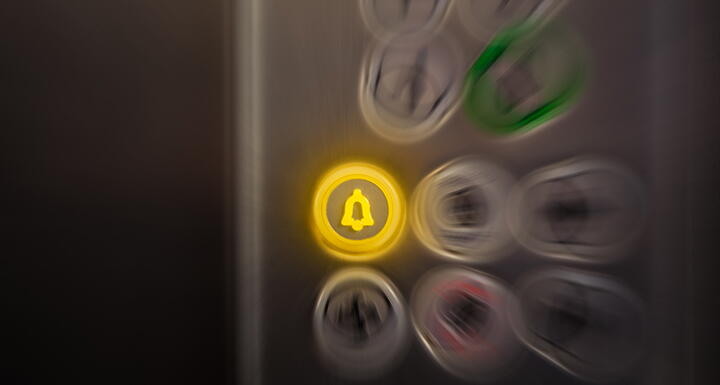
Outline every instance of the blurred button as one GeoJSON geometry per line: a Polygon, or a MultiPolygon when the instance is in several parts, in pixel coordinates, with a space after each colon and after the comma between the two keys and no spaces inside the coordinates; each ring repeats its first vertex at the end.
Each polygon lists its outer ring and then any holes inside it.
{"type": "Polygon", "coordinates": [[[513,134],[525,132],[552,119],[568,109],[579,94],[585,77],[585,62],[581,51],[580,44],[575,35],[554,25],[550,25],[536,32],[531,30],[525,24],[507,29],[497,35],[475,62],[468,72],[465,80],[467,92],[464,105],[466,112],[472,121],[480,128],[496,134],[513,134]]]}
{"type": "Polygon", "coordinates": [[[539,25],[552,19],[568,0],[456,0],[456,7],[462,24],[470,34],[486,42],[490,40],[495,33],[504,28],[522,24],[528,24],[539,25]]]}
{"type": "Polygon", "coordinates": [[[524,280],[519,289],[519,306],[513,314],[513,324],[518,334],[528,346],[553,363],[568,372],[585,380],[600,381],[613,380],[625,373],[636,363],[644,342],[645,330],[644,318],[639,301],[629,290],[608,278],[575,270],[556,269],[537,273],[524,280]]]}
{"type": "Polygon", "coordinates": [[[425,348],[440,365],[457,376],[474,381],[490,382],[500,377],[514,363],[520,347],[509,324],[509,311],[513,304],[514,298],[500,281],[478,271],[462,268],[446,268],[433,270],[421,278],[413,292],[412,303],[412,315],[415,329],[425,348]]]}
{"type": "Polygon", "coordinates": [[[340,375],[355,379],[366,379],[377,376],[397,362],[407,345],[407,318],[403,302],[396,287],[383,275],[370,269],[358,268],[349,268],[334,274],[325,284],[318,298],[314,313],[314,333],[322,355],[328,366],[340,375]]]}
{"type": "Polygon", "coordinates": [[[313,205],[313,223],[315,232],[322,246],[334,255],[351,260],[364,260],[376,257],[390,249],[398,239],[403,229],[405,220],[405,204],[395,180],[383,170],[370,164],[360,163],[347,163],[332,169],[322,178],[316,190],[313,205]]]}
{"type": "Polygon", "coordinates": [[[417,186],[412,199],[411,223],[416,235],[425,246],[442,256],[467,262],[485,262],[506,254],[511,249],[512,237],[506,223],[505,212],[505,203],[514,179],[510,174],[498,167],[475,157],[462,157],[447,163],[426,176],[417,186]]]}
{"type": "Polygon", "coordinates": [[[437,29],[446,16],[450,2],[449,0],[360,0],[361,13],[369,30],[379,37],[384,37],[398,35],[408,36],[423,33],[430,33],[437,29]]]}
{"type": "Polygon", "coordinates": [[[593,158],[586,157],[573,159],[541,169],[526,176],[518,185],[511,200],[510,225],[518,240],[528,248],[540,254],[558,258],[597,262],[605,261],[622,256],[629,245],[638,234],[644,213],[644,203],[639,184],[634,176],[619,165],[593,158]]]}
{"type": "Polygon", "coordinates": [[[458,59],[458,52],[453,44],[441,36],[429,41],[412,41],[400,42],[396,40],[381,44],[372,51],[363,74],[360,101],[361,110],[370,127],[385,139],[396,142],[413,142],[421,140],[433,134],[447,118],[456,106],[460,96],[463,70],[458,59]]]}

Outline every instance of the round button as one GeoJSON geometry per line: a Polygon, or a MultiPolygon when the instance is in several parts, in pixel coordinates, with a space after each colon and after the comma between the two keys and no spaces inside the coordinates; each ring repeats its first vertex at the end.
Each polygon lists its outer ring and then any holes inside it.
{"type": "Polygon", "coordinates": [[[362,74],[360,93],[360,109],[369,127],[386,140],[398,143],[410,143],[420,141],[434,134],[452,114],[459,101],[462,88],[462,76],[464,71],[457,48],[449,36],[438,36],[430,40],[399,41],[395,39],[379,44],[371,51],[362,74]]]}
{"type": "Polygon", "coordinates": [[[506,223],[505,214],[505,202],[514,180],[509,173],[494,165],[474,156],[468,156],[456,159],[443,165],[424,178],[418,185],[412,197],[411,212],[411,223],[417,237],[423,244],[436,253],[447,258],[472,263],[487,262],[508,254],[512,249],[512,237],[506,223]]]}
{"type": "Polygon", "coordinates": [[[528,175],[519,182],[511,195],[509,215],[510,228],[519,242],[532,251],[549,257],[587,262],[606,262],[625,255],[641,231],[645,210],[645,205],[641,185],[632,173],[616,163],[587,156],[567,160],[538,170],[528,175]]]}
{"type": "Polygon", "coordinates": [[[593,273],[567,269],[552,269],[536,272],[521,280],[518,286],[518,307],[512,310],[511,322],[520,339],[541,356],[569,373],[588,381],[599,382],[615,381],[630,372],[642,354],[642,349],[646,342],[646,323],[642,304],[635,294],[619,283],[607,277],[593,273]]]}
{"type": "Polygon", "coordinates": [[[349,268],[334,274],[326,283],[319,296],[315,307],[313,324],[316,341],[326,364],[339,375],[355,379],[368,379],[377,376],[390,368],[404,352],[408,341],[408,322],[404,303],[397,289],[387,277],[370,269],[362,268],[349,268]]]}
{"type": "Polygon", "coordinates": [[[510,310],[515,307],[513,293],[497,279],[477,271],[464,268],[441,268],[427,273],[419,282],[413,292],[411,310],[414,327],[425,348],[440,365],[457,376],[475,381],[490,382],[498,379],[515,363],[521,346],[517,340],[509,323],[510,310]]]}
{"type": "Polygon", "coordinates": [[[465,110],[470,119],[480,128],[495,134],[503,135],[524,133],[555,118],[568,109],[577,99],[585,81],[586,65],[580,42],[576,35],[555,25],[549,25],[536,32],[531,26],[522,24],[503,30],[494,38],[468,71],[466,78],[466,97],[464,101],[465,110]]]}
{"type": "Polygon", "coordinates": [[[385,253],[396,243],[404,227],[405,219],[405,204],[397,184],[390,175],[378,167],[366,163],[352,162],[335,167],[322,177],[316,189],[313,204],[313,227],[320,244],[330,253],[341,258],[358,261],[372,259],[385,253]]]}

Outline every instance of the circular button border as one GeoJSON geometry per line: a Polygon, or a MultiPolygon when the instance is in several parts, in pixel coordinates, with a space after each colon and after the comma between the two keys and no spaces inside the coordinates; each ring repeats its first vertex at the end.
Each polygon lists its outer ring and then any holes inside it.
{"type": "Polygon", "coordinates": [[[470,121],[479,129],[498,137],[513,137],[533,132],[538,128],[552,122],[567,112],[577,103],[588,83],[589,72],[588,68],[589,64],[588,55],[580,38],[569,33],[568,28],[562,23],[554,23],[543,26],[541,30],[536,30],[536,23],[526,22],[508,27],[497,33],[484,50],[471,66],[465,76],[463,108],[470,121]],[[562,39],[566,44],[571,46],[575,54],[572,58],[573,62],[573,71],[563,83],[562,91],[558,91],[548,100],[531,112],[518,117],[511,122],[501,123],[486,114],[478,112],[475,106],[478,102],[478,86],[486,83],[485,77],[492,66],[507,52],[512,51],[522,46],[526,46],[538,40],[549,37],[562,39]]]}
{"type": "Polygon", "coordinates": [[[410,42],[394,39],[378,42],[368,50],[363,61],[358,91],[359,109],[366,123],[373,132],[384,139],[397,144],[407,145],[423,141],[437,133],[454,115],[461,106],[464,92],[465,70],[462,64],[462,55],[453,35],[449,32],[433,36],[424,36],[410,42]],[[438,109],[430,114],[426,119],[414,124],[406,124],[403,117],[384,117],[382,113],[383,109],[373,97],[375,90],[375,75],[382,66],[379,60],[388,50],[397,49],[411,50],[423,48],[440,47],[446,51],[444,56],[449,62],[457,76],[450,81],[447,88],[447,95],[442,102],[438,103],[438,109]]]}
{"type": "Polygon", "coordinates": [[[519,365],[523,361],[522,345],[510,323],[513,310],[517,308],[517,300],[511,286],[505,281],[498,277],[479,270],[459,265],[441,265],[427,271],[416,282],[410,298],[410,315],[413,328],[418,339],[426,353],[433,359],[435,363],[457,377],[471,382],[491,382],[498,381],[519,365]],[[434,306],[438,293],[432,288],[436,285],[445,283],[459,279],[469,280],[482,283],[497,296],[493,309],[497,316],[497,325],[493,330],[492,342],[499,342],[495,354],[502,358],[492,362],[485,360],[477,361],[478,356],[460,356],[437,347],[425,334],[426,326],[422,316],[425,309],[434,306]],[[432,305],[423,304],[431,292],[435,296],[430,298],[432,305]],[[485,380],[478,381],[478,377],[485,380]]]}
{"type": "Polygon", "coordinates": [[[356,380],[369,380],[382,375],[399,363],[409,348],[411,332],[411,323],[407,304],[400,291],[390,278],[379,271],[365,267],[348,267],[333,273],[324,283],[315,303],[312,324],[315,342],[323,359],[338,375],[356,380]],[[394,313],[395,320],[393,324],[394,331],[386,341],[388,345],[384,351],[385,359],[378,361],[373,359],[353,362],[342,359],[333,345],[323,337],[323,313],[332,293],[339,287],[352,283],[364,282],[381,290],[389,302],[389,306],[394,313]]]}
{"type": "Polygon", "coordinates": [[[646,189],[644,184],[635,173],[615,160],[593,155],[585,155],[567,159],[559,162],[542,167],[528,174],[517,182],[510,193],[508,208],[508,223],[515,240],[526,249],[539,256],[558,261],[572,262],[584,264],[607,264],[629,257],[637,242],[646,226],[649,207],[645,201],[646,189]],[[593,171],[603,171],[613,174],[623,180],[625,188],[637,198],[638,217],[635,226],[628,231],[624,237],[616,242],[603,245],[578,247],[574,249],[555,249],[551,243],[542,241],[531,236],[524,222],[525,201],[527,193],[532,187],[551,180],[574,176],[593,171]]]}
{"type": "MultiPolygon", "coordinates": [[[[491,162],[482,157],[473,155],[464,155],[451,160],[443,164],[424,177],[417,185],[411,197],[410,204],[410,220],[412,229],[420,243],[435,254],[447,260],[469,264],[485,264],[498,261],[512,253],[516,246],[507,219],[507,198],[516,182],[515,176],[501,166],[491,162]],[[468,255],[458,251],[450,251],[444,247],[443,243],[434,235],[426,218],[428,215],[422,207],[433,184],[447,177],[447,171],[470,165],[474,170],[493,171],[495,183],[490,190],[491,194],[486,194],[488,201],[493,201],[494,218],[496,233],[491,242],[491,246],[468,255]]],[[[482,185],[489,185],[487,181],[482,185]]]]}
{"type": "Polygon", "coordinates": [[[365,162],[349,162],[337,166],[333,168],[320,178],[314,193],[312,213],[312,227],[320,245],[328,252],[334,256],[351,261],[365,261],[377,258],[389,251],[401,237],[405,226],[406,218],[406,206],[400,187],[391,175],[381,168],[365,162]],[[326,209],[330,195],[340,184],[353,179],[366,180],[379,188],[387,201],[388,213],[386,223],[378,233],[368,238],[355,240],[343,237],[334,230],[327,217],[326,209]]]}
{"type": "Polygon", "coordinates": [[[642,300],[634,290],[613,276],[596,272],[561,266],[556,266],[531,270],[520,276],[515,286],[515,292],[516,300],[510,310],[510,323],[516,335],[525,346],[551,364],[579,379],[587,382],[602,383],[613,382],[626,378],[640,363],[647,354],[645,344],[649,341],[650,335],[644,331],[649,322],[646,303],[642,300]],[[574,362],[564,360],[556,354],[553,346],[534,336],[530,329],[531,323],[526,316],[525,306],[526,296],[533,286],[543,282],[554,280],[576,283],[580,282],[583,286],[612,293],[635,311],[640,323],[638,339],[643,342],[636,346],[634,351],[630,352],[627,360],[605,368],[583,363],[579,360],[574,362]]]}

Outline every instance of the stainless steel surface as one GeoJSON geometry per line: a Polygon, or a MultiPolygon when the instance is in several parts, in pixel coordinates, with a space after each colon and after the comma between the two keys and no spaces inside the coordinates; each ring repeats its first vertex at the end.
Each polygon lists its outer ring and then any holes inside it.
{"type": "MultiPolygon", "coordinates": [[[[286,383],[301,379],[306,383],[340,383],[320,361],[312,337],[312,308],[325,277],[351,264],[328,255],[314,241],[308,224],[314,185],[327,170],[342,162],[360,160],[375,163],[394,175],[407,198],[422,178],[444,163],[461,155],[478,155],[501,166],[519,178],[532,171],[575,156],[590,154],[620,162],[649,186],[648,200],[652,204],[657,185],[659,153],[669,143],[657,137],[657,125],[670,111],[658,110],[658,67],[657,23],[664,23],[650,1],[570,1],[557,17],[582,41],[589,56],[589,82],[572,110],[524,136],[496,138],[476,128],[458,108],[432,136],[407,145],[386,140],[371,129],[360,111],[359,89],[366,56],[379,40],[362,20],[358,2],[330,0],[296,1],[251,1],[253,43],[239,48],[251,68],[245,78],[249,103],[241,114],[254,114],[241,129],[252,133],[243,147],[246,172],[241,183],[256,183],[260,186],[245,186],[260,202],[246,202],[257,216],[257,223],[243,222],[259,243],[255,247],[243,246],[240,264],[247,263],[251,273],[243,272],[243,288],[254,287],[257,298],[249,297],[239,316],[259,328],[246,328],[244,334],[257,345],[243,347],[245,367],[247,383],[286,383]]],[[[666,362],[671,347],[658,340],[670,322],[684,321],[675,305],[657,299],[659,285],[667,278],[684,291],[685,279],[662,267],[662,258],[673,258],[665,253],[656,253],[656,227],[645,227],[639,241],[622,260],[590,267],[589,271],[610,274],[633,290],[649,307],[651,341],[637,369],[625,377],[621,384],[675,384],[683,375],[683,366],[655,370],[657,363],[666,362]]],[[[399,245],[383,258],[356,265],[371,267],[386,274],[406,297],[421,274],[444,263],[407,231],[399,245]]],[[[374,383],[458,384],[415,343],[395,369],[374,383]]],[[[478,268],[513,284],[521,275],[541,267],[572,265],[571,261],[550,261],[519,248],[510,256],[478,268]]],[[[574,384],[582,381],[562,372],[535,355],[525,354],[522,368],[496,383],[574,384]]],[[[465,30],[454,6],[438,33],[458,46],[464,68],[468,68],[486,44],[465,30]]],[[[671,338],[678,339],[683,330],[673,330],[671,338]]]]}

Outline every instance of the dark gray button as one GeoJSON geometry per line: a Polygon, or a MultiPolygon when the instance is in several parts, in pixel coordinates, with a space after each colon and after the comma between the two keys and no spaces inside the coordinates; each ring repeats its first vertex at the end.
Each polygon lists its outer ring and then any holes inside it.
{"type": "Polygon", "coordinates": [[[519,289],[519,306],[513,313],[513,326],[526,344],[542,356],[566,371],[581,378],[596,381],[606,381],[616,379],[629,371],[638,360],[645,341],[645,319],[639,300],[626,288],[609,278],[592,273],[566,269],[555,269],[536,273],[521,281],[519,289]]]}
{"type": "Polygon", "coordinates": [[[510,207],[511,228],[520,242],[529,248],[541,254],[560,258],[599,262],[622,256],[639,232],[644,214],[644,202],[639,183],[627,170],[617,164],[592,158],[577,158],[541,169],[523,178],[514,192],[510,207]]]}

